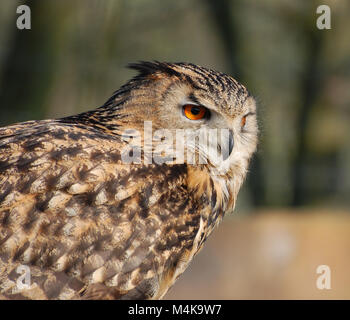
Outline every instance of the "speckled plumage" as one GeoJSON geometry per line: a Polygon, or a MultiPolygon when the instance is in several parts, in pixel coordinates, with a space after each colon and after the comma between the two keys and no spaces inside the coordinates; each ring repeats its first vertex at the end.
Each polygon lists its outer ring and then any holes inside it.
{"type": "Polygon", "coordinates": [[[257,131],[254,100],[245,88],[229,76],[191,64],[149,62],[130,65],[140,73],[122,87],[100,108],[75,116],[54,120],[31,121],[0,128],[0,299],[159,299],[163,296],[202,246],[205,240],[226,212],[233,210],[237,194],[246,174],[249,160],[256,147],[257,131]],[[166,163],[162,164],[151,163],[127,164],[122,161],[121,152],[127,143],[121,136],[126,129],[137,129],[142,132],[145,119],[152,122],[153,130],[164,128],[175,130],[199,126],[228,127],[232,130],[235,143],[229,158],[225,162],[226,170],[221,175],[213,164],[166,163]],[[183,120],[176,109],[187,101],[206,107],[218,116],[211,122],[193,122],[183,120]],[[31,288],[19,289],[16,283],[19,275],[16,270],[19,265],[29,266],[31,274],[31,288]],[[241,118],[246,114],[250,115],[245,127],[240,128],[241,118]]]}

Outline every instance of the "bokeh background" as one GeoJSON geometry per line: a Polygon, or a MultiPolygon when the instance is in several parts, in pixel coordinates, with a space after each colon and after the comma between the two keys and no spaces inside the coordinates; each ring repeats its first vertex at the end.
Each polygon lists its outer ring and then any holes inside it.
{"type": "Polygon", "coordinates": [[[274,0],[51,0],[25,1],[0,0],[0,126],[32,119],[60,117],[92,109],[103,104],[115,90],[134,74],[124,66],[128,63],[140,60],[179,61],[192,62],[230,74],[246,85],[258,101],[261,133],[259,148],[244,186],[240,193],[235,213],[225,218],[223,223],[214,233],[204,248],[165,298],[170,299],[350,299],[350,57],[350,1],[274,0]],[[17,30],[16,25],[16,7],[25,3],[31,7],[31,30],[17,30]],[[325,3],[331,7],[331,30],[316,29],[316,7],[325,3]],[[331,290],[319,290],[316,286],[317,275],[316,270],[319,265],[328,265],[331,270],[331,290]]]}

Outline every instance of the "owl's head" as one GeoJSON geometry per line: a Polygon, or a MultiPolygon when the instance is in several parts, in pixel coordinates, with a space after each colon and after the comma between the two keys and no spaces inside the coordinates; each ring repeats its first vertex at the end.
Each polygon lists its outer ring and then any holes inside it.
{"type": "MultiPolygon", "coordinates": [[[[125,137],[135,136],[132,131],[139,132],[142,148],[152,148],[153,154],[153,160],[177,163],[183,161],[192,165],[204,165],[215,175],[226,174],[233,168],[241,167],[241,174],[245,175],[249,160],[256,148],[258,131],[256,116],[256,105],[255,101],[246,88],[231,77],[222,73],[188,63],[141,62],[136,64],[130,64],[129,67],[136,70],[140,73],[119,89],[107,102],[102,108],[116,111],[118,120],[117,125],[118,131],[125,137]]],[[[134,146],[137,139],[133,139],[134,146]]]]}

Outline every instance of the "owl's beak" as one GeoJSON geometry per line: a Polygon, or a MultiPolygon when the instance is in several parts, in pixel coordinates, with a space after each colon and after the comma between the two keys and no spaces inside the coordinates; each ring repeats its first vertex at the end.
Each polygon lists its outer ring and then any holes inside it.
{"type": "Polygon", "coordinates": [[[234,138],[232,130],[228,130],[228,135],[227,140],[228,138],[228,144],[226,141],[225,146],[228,146],[228,151],[226,148],[222,148],[223,153],[222,151],[223,161],[225,161],[231,155],[234,145],[234,138]]]}
{"type": "Polygon", "coordinates": [[[233,149],[234,143],[234,139],[232,130],[229,130],[229,155],[231,154],[233,149]]]}

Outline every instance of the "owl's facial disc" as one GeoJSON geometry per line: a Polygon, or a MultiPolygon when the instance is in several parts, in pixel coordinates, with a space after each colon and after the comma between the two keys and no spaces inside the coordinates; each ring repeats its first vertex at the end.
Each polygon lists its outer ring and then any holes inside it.
{"type": "MultiPolygon", "coordinates": [[[[157,129],[161,128],[171,131],[173,139],[170,144],[170,150],[180,150],[181,156],[179,160],[192,165],[209,164],[210,170],[219,174],[224,173],[238,166],[246,167],[249,159],[256,147],[257,131],[255,112],[256,111],[255,100],[251,97],[243,94],[244,90],[241,97],[233,91],[228,94],[224,91],[220,91],[216,94],[209,90],[198,89],[203,85],[199,82],[196,87],[184,82],[180,82],[166,86],[167,90],[156,110],[157,116],[156,121],[157,129]]],[[[178,159],[178,153],[174,158],[178,159]]]]}

